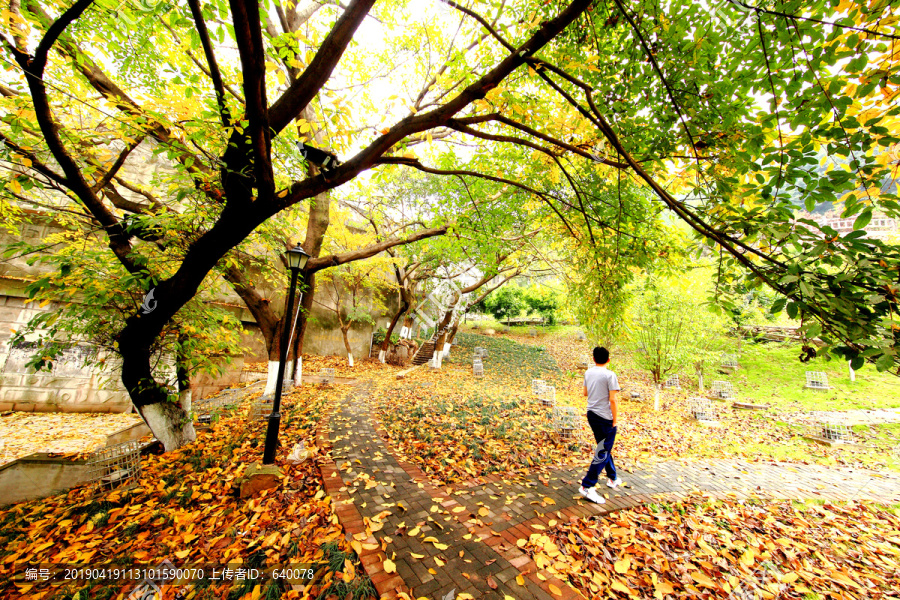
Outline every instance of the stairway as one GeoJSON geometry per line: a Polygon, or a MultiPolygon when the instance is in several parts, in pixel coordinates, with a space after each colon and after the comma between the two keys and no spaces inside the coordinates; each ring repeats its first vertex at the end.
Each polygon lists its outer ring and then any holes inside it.
{"type": "Polygon", "coordinates": [[[427,342],[422,345],[416,353],[412,360],[412,365],[421,365],[426,363],[433,358],[435,350],[435,345],[436,339],[432,338],[427,342]]]}

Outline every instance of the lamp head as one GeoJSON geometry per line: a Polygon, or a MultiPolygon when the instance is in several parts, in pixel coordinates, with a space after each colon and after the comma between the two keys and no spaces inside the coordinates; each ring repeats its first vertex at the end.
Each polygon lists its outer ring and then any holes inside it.
{"type": "Polygon", "coordinates": [[[295,247],[287,251],[287,255],[289,267],[293,270],[296,269],[300,270],[304,269],[310,257],[304,250],[300,244],[298,243],[295,247]]]}

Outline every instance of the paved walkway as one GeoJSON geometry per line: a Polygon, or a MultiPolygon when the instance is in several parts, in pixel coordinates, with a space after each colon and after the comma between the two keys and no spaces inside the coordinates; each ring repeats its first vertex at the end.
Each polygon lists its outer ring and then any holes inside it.
{"type": "Polygon", "coordinates": [[[336,502],[336,512],[361,557],[362,562],[381,596],[395,599],[402,591],[414,598],[454,598],[465,592],[475,598],[503,598],[507,595],[518,600],[565,600],[581,597],[577,591],[538,566],[518,548],[517,541],[561,521],[605,513],[645,503],[675,499],[696,490],[716,496],[838,500],[861,499],[900,503],[900,475],[796,464],[754,463],[725,459],[700,462],[674,461],[640,466],[623,459],[618,465],[625,487],[608,493],[606,505],[595,505],[582,500],[577,491],[583,468],[558,470],[549,475],[505,482],[498,476],[482,477],[450,489],[435,487],[417,466],[397,459],[379,433],[380,427],[371,415],[367,399],[370,388],[363,384],[353,390],[328,422],[320,424],[319,443],[331,442],[333,461],[321,465],[326,489],[336,502]]]}

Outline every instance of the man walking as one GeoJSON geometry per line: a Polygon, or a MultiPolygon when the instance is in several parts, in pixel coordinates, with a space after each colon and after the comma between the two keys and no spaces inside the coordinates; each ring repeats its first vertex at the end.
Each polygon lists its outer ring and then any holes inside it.
{"type": "Polygon", "coordinates": [[[617,476],[611,453],[617,430],[618,406],[618,392],[620,388],[615,374],[607,368],[610,360],[609,350],[596,346],[593,351],[593,358],[595,365],[586,371],[584,377],[584,395],[588,398],[587,407],[587,419],[597,443],[590,466],[579,490],[582,496],[595,503],[602,504],[606,502],[593,486],[597,484],[600,472],[605,469],[608,479],[607,486],[614,489],[622,483],[617,476]]]}

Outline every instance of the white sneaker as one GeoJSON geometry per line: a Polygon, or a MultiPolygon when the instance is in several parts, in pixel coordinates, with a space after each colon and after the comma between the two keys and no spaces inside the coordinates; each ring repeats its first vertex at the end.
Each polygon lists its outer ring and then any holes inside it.
{"type": "Polygon", "coordinates": [[[613,489],[615,489],[621,485],[622,483],[621,479],[617,477],[614,481],[612,480],[608,480],[607,482],[607,486],[613,489]]]}
{"type": "Polygon", "coordinates": [[[605,504],[605,499],[599,495],[595,488],[591,488],[585,489],[584,487],[580,487],[579,490],[580,494],[588,500],[595,503],[600,504],[605,504]]]}

